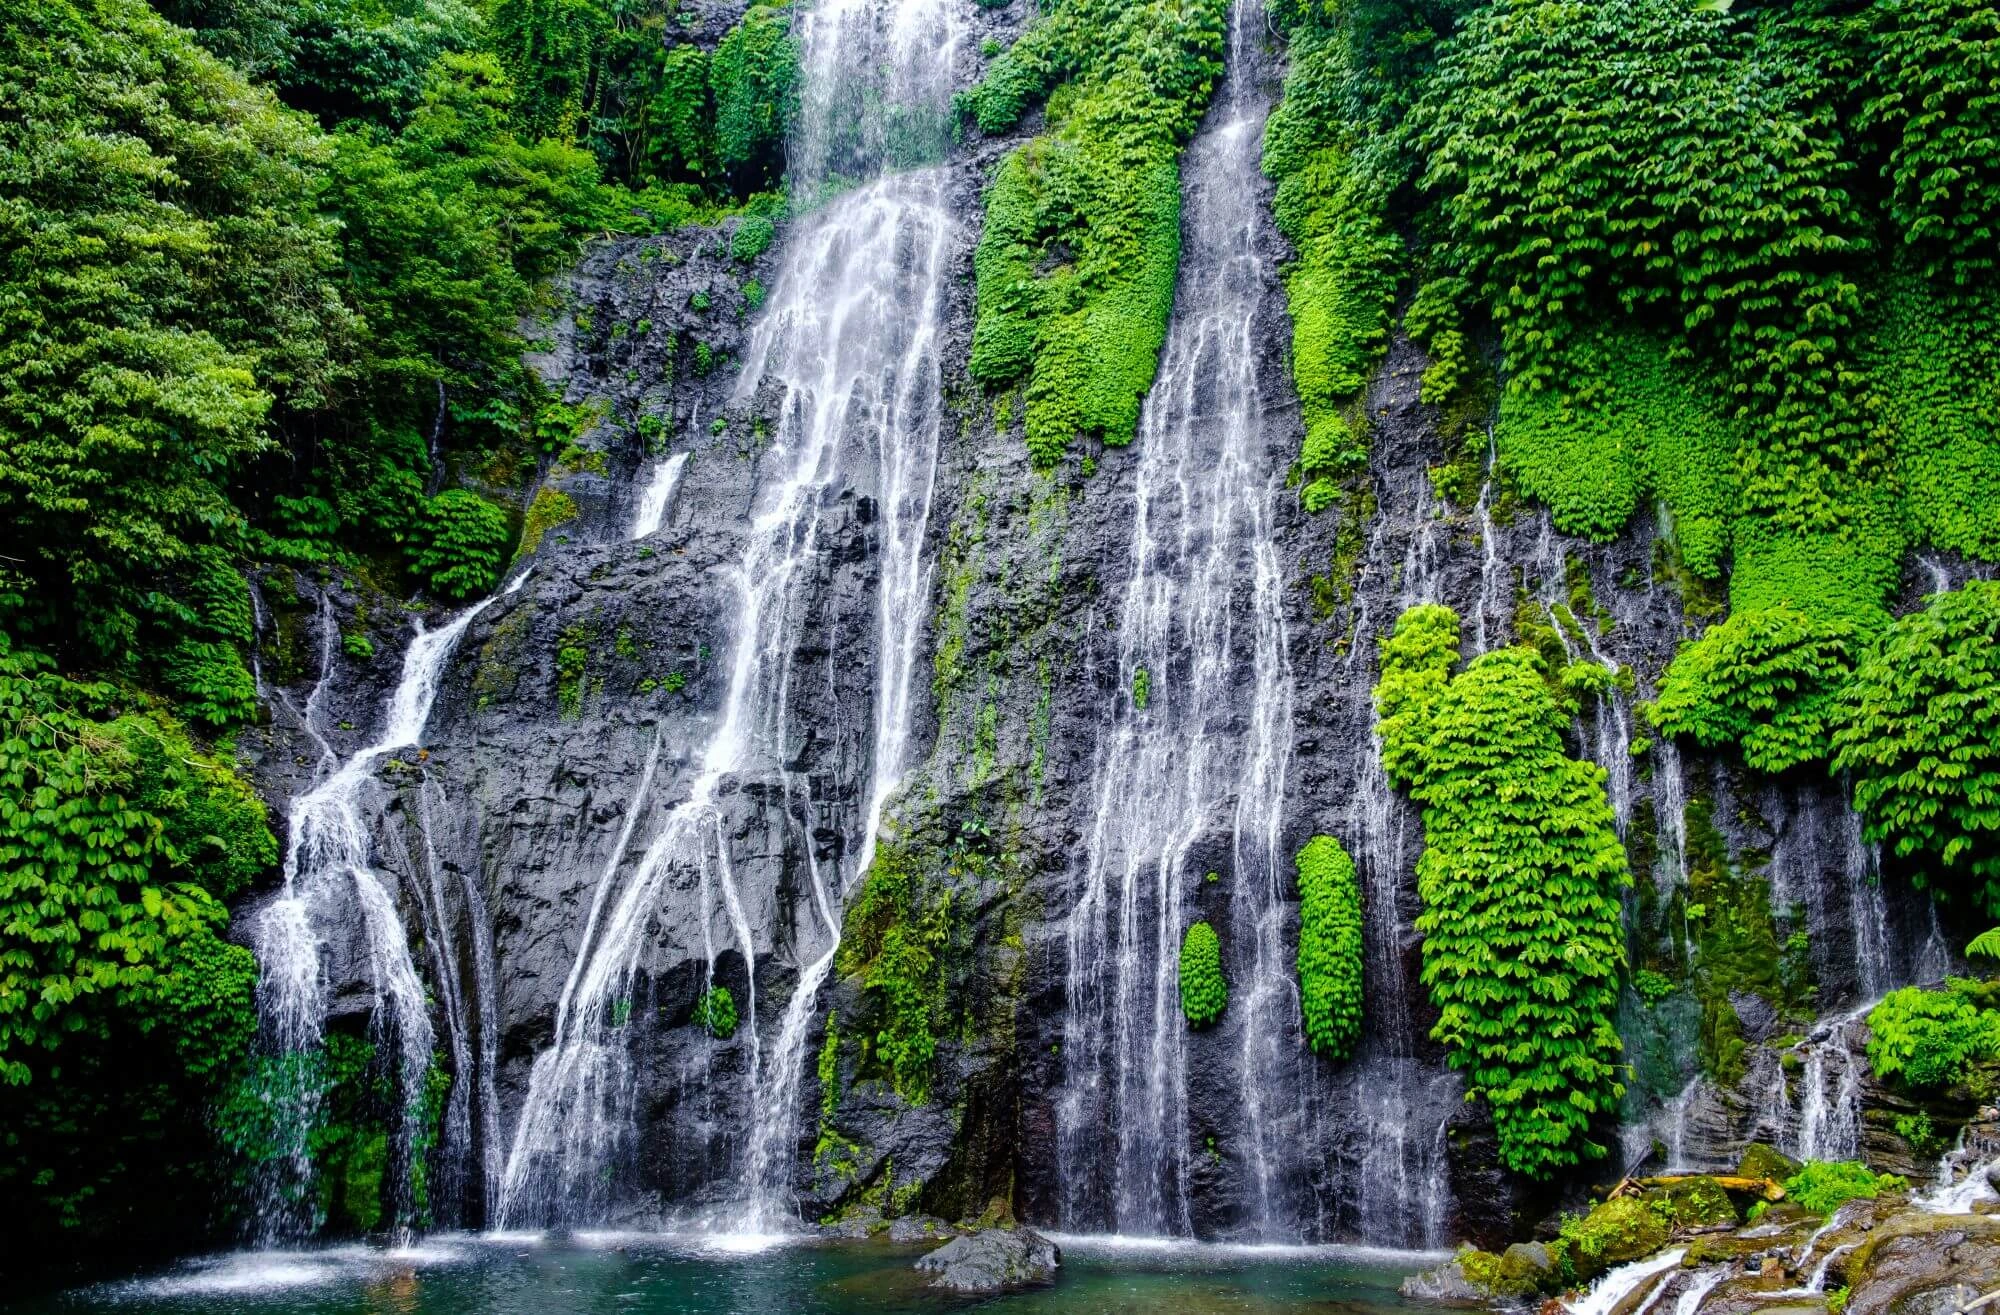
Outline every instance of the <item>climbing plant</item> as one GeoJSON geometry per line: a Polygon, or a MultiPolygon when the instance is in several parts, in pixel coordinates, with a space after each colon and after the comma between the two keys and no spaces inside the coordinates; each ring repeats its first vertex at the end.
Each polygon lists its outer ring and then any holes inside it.
{"type": "Polygon", "coordinates": [[[1838,696],[1832,736],[1835,768],[1853,775],[1855,804],[1865,819],[1867,834],[1909,864],[1917,880],[1944,895],[1966,891],[1991,914],[2000,912],[2000,581],[1976,581],[1932,598],[1925,607],[1896,621],[1865,654],[1838,696]]]}
{"type": "Polygon", "coordinates": [[[1748,766],[1774,773],[1828,757],[1835,710],[1834,693],[1851,669],[1855,640],[1853,629],[1842,622],[1818,620],[1789,605],[1737,612],[1682,649],[1664,677],[1658,699],[1648,710],[1653,722],[1667,734],[1688,736],[1706,748],[1739,748],[1748,766]]]}
{"type": "Polygon", "coordinates": [[[1493,1113],[1503,1162],[1514,1171],[1540,1178],[1605,1150],[1589,1136],[1591,1122],[1614,1112],[1623,1088],[1617,1077],[1622,1047],[1614,1024],[1625,954],[1618,893],[1628,881],[1626,854],[1613,825],[1602,768],[1566,756],[1561,736],[1571,711],[1558,702],[1536,653],[1520,648],[1493,650],[1451,677],[1458,654],[1457,617],[1448,609],[1429,605],[1405,612],[1382,648],[1377,700],[1386,768],[1423,808],[1425,847],[1416,871],[1424,908],[1417,925],[1424,938],[1422,978],[1441,1014],[1432,1034],[1493,1113]]]}
{"type": "Polygon", "coordinates": [[[1207,921],[1196,921],[1186,930],[1180,953],[1178,973],[1181,1009],[1189,1024],[1196,1028],[1206,1027],[1218,1019],[1227,1007],[1228,992],[1221,965],[1219,937],[1207,921]]]}
{"type": "Polygon", "coordinates": [[[1367,450],[1358,398],[1387,347],[1401,246],[1387,224],[1387,199],[1380,175],[1365,168],[1355,155],[1366,135],[1359,131],[1348,98],[1348,45],[1341,34],[1302,20],[1294,32],[1283,99],[1268,118],[1262,168],[1278,184],[1272,208],[1278,227],[1295,251],[1283,274],[1292,326],[1292,376],[1300,399],[1305,430],[1300,462],[1305,507],[1316,513],[1335,500],[1339,481],[1365,467],[1367,450]]]}
{"type": "Polygon", "coordinates": [[[1361,1026],[1364,945],[1361,899],[1351,858],[1335,838],[1321,834],[1308,842],[1295,857],[1300,893],[1300,931],[1297,965],[1302,1013],[1307,1040],[1315,1051],[1334,1059],[1347,1059],[1358,1040],[1361,1026]]]}
{"type": "Polygon", "coordinates": [[[1079,434],[1129,444],[1164,341],[1179,256],[1179,147],[1191,134],[1219,73],[1224,5],[1217,0],[1070,0],[1043,13],[960,102],[961,115],[989,136],[1009,129],[1034,103],[1046,100],[1047,131],[1003,158],[985,195],[985,222],[975,260],[977,308],[969,370],[978,382],[999,389],[1026,378],[1025,435],[1036,464],[1053,464],[1079,434]]]}

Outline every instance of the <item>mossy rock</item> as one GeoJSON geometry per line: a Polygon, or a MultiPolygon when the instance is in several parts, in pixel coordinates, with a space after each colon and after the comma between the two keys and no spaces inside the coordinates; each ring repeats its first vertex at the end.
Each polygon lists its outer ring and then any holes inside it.
{"type": "Polygon", "coordinates": [[[1734,1225],[1739,1222],[1738,1213],[1726,1190],[1715,1178],[1708,1176],[1695,1176],[1676,1183],[1659,1194],[1670,1203],[1674,1227],[1679,1228],[1698,1228],[1716,1225],[1734,1225]]]}
{"type": "Polygon", "coordinates": [[[1514,1243],[1502,1255],[1476,1250],[1462,1251],[1456,1258],[1461,1272],[1467,1281],[1495,1298],[1525,1298],[1552,1290],[1557,1284],[1556,1268],[1547,1248],[1538,1243],[1514,1243]]]}
{"type": "Polygon", "coordinates": [[[1596,1206],[1585,1218],[1564,1228],[1563,1237],[1571,1244],[1570,1259],[1579,1277],[1656,1252],[1667,1244],[1671,1231],[1666,1214],[1639,1197],[1621,1197],[1596,1206]]]}
{"type": "Polygon", "coordinates": [[[1771,1179],[1781,1182],[1797,1174],[1802,1167],[1801,1163],[1766,1143],[1751,1143],[1746,1147],[1737,1169],[1737,1176],[1759,1179],[1771,1179]]]}

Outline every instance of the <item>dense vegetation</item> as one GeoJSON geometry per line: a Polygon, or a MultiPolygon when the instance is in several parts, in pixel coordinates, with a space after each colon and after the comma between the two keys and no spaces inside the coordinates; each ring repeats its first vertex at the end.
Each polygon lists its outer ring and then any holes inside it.
{"type": "Polygon", "coordinates": [[[1538,655],[1528,648],[1494,649],[1453,676],[1460,649],[1458,617],[1448,609],[1432,605],[1405,611],[1381,649],[1381,676],[1375,692],[1386,768],[1423,808],[1425,848],[1418,862],[1424,982],[1441,1014],[1432,1034],[1467,1078],[1468,1093],[1491,1106],[1504,1163],[1518,1173],[1541,1177],[1605,1152],[1590,1128],[1618,1107],[1621,1048],[1614,1021],[1625,958],[1618,892],[1628,881],[1626,855],[1613,826],[1601,767],[1567,757],[1561,738],[1572,711],[1557,700],[1538,655]]]}
{"type": "MultiPolygon", "coordinates": [[[[254,1076],[251,952],[224,940],[225,901],[273,872],[277,847],[234,759],[233,732],[257,714],[249,572],[340,566],[377,589],[458,603],[491,590],[511,555],[575,511],[565,500],[522,506],[542,463],[572,443],[578,419],[524,367],[522,325],[587,233],[669,226],[745,204],[767,215],[794,106],[796,49],[780,11],[753,8],[709,56],[671,25],[672,6],[545,0],[284,0],[232,6],[183,0],[24,0],[0,30],[0,419],[0,903],[0,1098],[11,1233],[24,1248],[49,1239],[48,1259],[114,1233],[125,1248],[177,1240],[214,1223],[212,1196],[235,1173],[207,1129],[253,1165],[269,1147],[222,1112],[254,1076]]],[[[340,1133],[342,1115],[314,1148],[334,1194],[319,1215],[369,1229],[382,1210],[364,1205],[379,1136],[340,1133]]],[[[382,1077],[373,1069],[328,1087],[362,1090],[382,1077]]]]}
{"type": "Polygon", "coordinates": [[[962,113],[985,134],[1000,134],[1038,103],[1045,109],[1045,131],[1004,158],[985,197],[985,222],[975,262],[979,300],[969,369],[974,379],[996,389],[1026,379],[1025,425],[1028,446],[1037,464],[1053,464],[1078,435],[1129,444],[1135,434],[1141,403],[1153,380],[1171,309],[1179,254],[1179,148],[1194,129],[1217,76],[1225,5],[1218,0],[1067,0],[1043,13],[962,101],[962,113]]]}
{"type": "Polygon", "coordinates": [[[2000,1059],[2000,1012],[1987,1006],[1985,985],[1964,979],[1951,979],[1941,991],[1912,987],[1891,992],[1869,1012],[1867,1051],[1872,1069],[1879,1077],[1915,1088],[1942,1088],[1966,1080],[1974,1063],[2000,1059]]]}
{"type": "Polygon", "coordinates": [[[1363,1007],[1363,909],[1352,860],[1336,839],[1322,835],[1309,840],[1296,857],[1300,896],[1300,928],[1297,968],[1303,1023],[1307,1040],[1315,1051],[1334,1059],[1348,1058],[1360,1036],[1363,1007]]]}
{"type": "Polygon", "coordinates": [[[1205,1027],[1217,1020],[1227,1007],[1228,991],[1221,964],[1219,939],[1213,927],[1205,921],[1197,921],[1189,926],[1184,936],[1178,964],[1178,986],[1182,1012],[1191,1026],[1198,1028],[1205,1027]]]}

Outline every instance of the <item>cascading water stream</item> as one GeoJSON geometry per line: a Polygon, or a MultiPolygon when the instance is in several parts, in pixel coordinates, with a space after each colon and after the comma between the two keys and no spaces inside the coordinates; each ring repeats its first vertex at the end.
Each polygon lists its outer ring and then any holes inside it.
{"type": "MultiPolygon", "coordinates": [[[[798,1098],[815,1002],[837,952],[841,896],[869,859],[883,806],[906,769],[915,652],[927,613],[930,574],[923,555],[938,453],[945,278],[954,236],[941,169],[881,176],[800,222],[775,285],[777,293],[754,331],[734,397],[742,405],[774,390],[781,398],[768,462],[776,475],[761,493],[732,572],[738,621],[723,708],[685,799],[670,808],[635,865],[615,849],[558,1008],[555,1041],[536,1061],[503,1176],[497,1212],[503,1228],[605,1219],[635,1127],[627,1022],[650,940],[649,921],[665,883],[682,873],[698,875],[706,914],[718,902],[751,976],[743,1021],[749,1054],[742,1108],[748,1113],[739,1203],[722,1226],[762,1234],[788,1225],[798,1098]],[[806,675],[792,663],[816,596],[830,508],[858,483],[878,506],[875,712],[864,809],[845,849],[860,861],[827,870],[815,854],[810,833],[832,824],[786,765],[806,675]],[[724,832],[726,783],[747,773],[778,781],[786,816],[807,833],[807,897],[797,923],[799,975],[768,1053],[757,1019],[757,946],[724,832]]],[[[895,144],[908,147],[917,121],[934,124],[933,156],[944,148],[958,31],[949,0],[832,0],[802,16],[803,126],[794,146],[793,187],[804,197],[838,176],[873,177],[891,157],[886,136],[869,126],[888,113],[901,123],[895,144]]],[[[705,916],[703,931],[713,975],[714,942],[705,916]]],[[[633,801],[627,827],[641,818],[643,801],[633,801]]]]}
{"type": "Polygon", "coordinates": [[[1262,84],[1262,10],[1255,0],[1234,5],[1227,72],[1215,107],[1183,159],[1185,248],[1173,322],[1141,423],[1130,549],[1120,622],[1120,685],[1098,753],[1087,855],[1068,922],[1064,1078],[1057,1105],[1062,1227],[1178,1237],[1191,1233],[1186,1039],[1176,969],[1190,893],[1203,885],[1208,854],[1228,853],[1227,957],[1237,976],[1226,1025],[1235,1028],[1242,1121],[1236,1149],[1246,1172],[1244,1231],[1262,1238],[1293,1229],[1283,1187],[1297,1143],[1278,1136],[1280,1045],[1295,1032],[1296,1000],[1283,954],[1286,872],[1279,846],[1280,810],[1290,755],[1292,695],[1271,511],[1283,480],[1264,425],[1253,324],[1274,283],[1260,252],[1259,137],[1269,106],[1262,84]]]}
{"type": "Polygon", "coordinates": [[[690,456],[684,451],[662,459],[652,468],[636,509],[628,538],[636,540],[648,537],[662,528],[675,489],[690,456]]]}
{"type": "MultiPolygon", "coordinates": [[[[426,992],[413,961],[406,932],[387,887],[375,869],[364,797],[379,764],[394,750],[418,743],[436,695],[441,672],[469,623],[494,600],[490,598],[465,610],[439,630],[418,632],[405,654],[401,678],[386,707],[382,732],[290,805],[283,889],[262,911],[253,933],[260,970],[257,997],[265,1034],[285,1080],[272,1095],[281,1150],[260,1204],[261,1241],[272,1242],[310,1226],[301,1216],[312,1173],[307,1138],[318,1109],[319,1087],[307,1066],[323,1042],[328,1007],[321,947],[330,928],[357,922],[376,999],[370,1025],[380,1039],[393,1043],[402,1098],[401,1190],[406,1193],[434,1040],[426,992]]],[[[316,718],[319,687],[307,701],[306,723],[316,718]]],[[[395,1222],[403,1228],[411,1223],[406,1199],[395,1222]]]]}

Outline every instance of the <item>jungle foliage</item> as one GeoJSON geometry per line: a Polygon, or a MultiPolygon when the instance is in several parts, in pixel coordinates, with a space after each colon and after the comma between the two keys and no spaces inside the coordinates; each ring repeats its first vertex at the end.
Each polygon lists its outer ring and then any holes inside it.
{"type": "Polygon", "coordinates": [[[1133,441],[1142,401],[1154,378],[1172,304],[1179,254],[1179,148],[1191,135],[1219,74],[1224,6],[1219,0],[1066,0],[1044,12],[959,103],[962,116],[988,136],[1005,132],[1038,103],[1045,111],[1045,131],[1004,157],[985,196],[986,220],[975,259],[978,304],[969,370],[975,380],[996,390],[1026,379],[1025,427],[1029,449],[1037,465],[1051,465],[1080,435],[1116,446],[1133,441]]]}
{"type": "Polygon", "coordinates": [[[1425,848],[1418,862],[1424,983],[1441,1015],[1432,1033],[1467,1079],[1468,1093],[1491,1107],[1503,1162],[1515,1172],[1541,1178],[1606,1152],[1590,1125],[1613,1114],[1623,1093],[1615,1018],[1625,955],[1619,895],[1629,881],[1626,854],[1614,828],[1601,767],[1568,757],[1561,738],[1573,710],[1558,702],[1538,654],[1528,648],[1497,648],[1452,675],[1459,658],[1459,620],[1449,609],[1427,604],[1405,612],[1381,647],[1381,678],[1375,692],[1385,767],[1423,808],[1425,848]]]}

